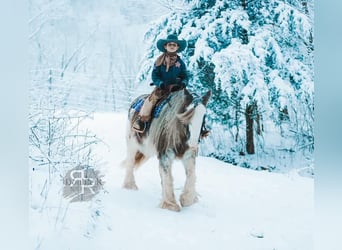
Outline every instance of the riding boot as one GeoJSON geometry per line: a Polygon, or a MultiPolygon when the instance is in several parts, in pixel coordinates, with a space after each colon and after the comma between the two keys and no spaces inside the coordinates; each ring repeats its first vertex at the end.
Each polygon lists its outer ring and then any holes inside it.
{"type": "Polygon", "coordinates": [[[161,91],[159,88],[155,88],[153,92],[146,99],[143,104],[143,105],[140,110],[138,118],[134,122],[132,126],[133,130],[139,133],[144,133],[147,126],[147,121],[148,123],[151,119],[151,113],[153,108],[161,97],[161,91]]]}

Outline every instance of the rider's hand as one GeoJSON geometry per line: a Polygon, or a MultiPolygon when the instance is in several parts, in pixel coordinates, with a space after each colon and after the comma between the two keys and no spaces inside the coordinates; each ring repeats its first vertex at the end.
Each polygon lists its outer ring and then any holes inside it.
{"type": "Polygon", "coordinates": [[[161,83],[159,87],[160,88],[164,90],[166,90],[166,86],[165,83],[161,83]]]}

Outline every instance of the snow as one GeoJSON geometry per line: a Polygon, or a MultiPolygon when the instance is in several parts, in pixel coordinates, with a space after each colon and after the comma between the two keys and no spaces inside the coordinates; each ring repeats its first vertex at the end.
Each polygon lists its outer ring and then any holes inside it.
{"type": "MultiPolygon", "coordinates": [[[[54,109],[79,109],[94,112],[126,110],[131,100],[142,92],[150,92],[150,71],[156,56],[161,53],[154,48],[156,40],[164,38],[171,32],[179,33],[179,38],[192,42],[193,54],[184,52],[182,56],[194,75],[193,84],[199,92],[212,85],[213,89],[222,88],[222,96],[208,114],[223,110],[227,112],[224,116],[220,113],[211,125],[212,134],[200,148],[200,154],[213,155],[242,166],[280,172],[274,173],[241,168],[210,158],[199,156],[197,160],[197,190],[200,198],[198,203],[177,213],[160,209],[161,189],[157,158],[153,158],[138,170],[136,176],[139,191],[128,191],[121,188],[125,171],[119,166],[125,155],[125,113],[97,113],[82,124],[83,128],[95,134],[104,142],[89,146],[92,150],[82,162],[91,162],[103,174],[104,188],[91,201],[71,203],[63,197],[63,180],[68,164],[61,164],[52,169],[32,159],[34,150],[47,151],[30,146],[30,232],[32,249],[188,249],[230,249],[234,250],[269,249],[312,249],[313,207],[313,179],[301,176],[313,174],[312,150],[304,151],[307,145],[313,145],[313,52],[312,34],[313,16],[304,14],[300,2],[293,4],[274,1],[260,5],[252,3],[246,11],[232,2],[218,1],[204,14],[193,10],[191,6],[200,5],[205,1],[164,1],[150,2],[137,0],[99,1],[50,1],[32,0],[30,4],[30,57],[31,61],[30,112],[38,117],[55,117],[54,109]],[[239,106],[244,107],[251,97],[256,101],[263,116],[263,135],[255,137],[256,155],[236,155],[244,149],[245,129],[244,116],[226,119],[238,109],[224,101],[226,97],[238,99],[244,96],[239,106]],[[202,85],[199,75],[212,68],[216,82],[202,85]],[[286,107],[291,121],[279,121],[279,111],[286,107]],[[241,37],[240,31],[247,31],[248,42],[241,37]]],[[[37,145],[45,145],[44,135],[54,142],[56,134],[51,137],[47,125],[40,124],[46,120],[32,119],[30,123],[30,137],[38,124],[41,134],[37,145]]],[[[183,167],[177,161],[173,168],[176,197],[180,196],[185,178],[183,167]]],[[[68,145],[57,140],[54,149],[62,155],[52,152],[53,160],[63,162],[72,154],[68,145]]],[[[66,133],[57,127],[52,130],[64,137],[71,138],[67,131],[73,125],[63,120],[66,133]]],[[[77,126],[76,136],[82,135],[77,126]]],[[[308,11],[312,12],[312,0],[308,11]]]]}
{"type": "MultiPolygon", "coordinates": [[[[92,119],[88,119],[83,125],[105,142],[96,146],[94,153],[101,160],[98,169],[103,174],[104,188],[92,201],[68,203],[61,195],[62,183],[55,177],[44,202],[39,196],[42,189],[41,183],[47,178],[43,169],[38,169],[30,173],[32,195],[30,212],[31,228],[31,249],[113,249],[117,250],[140,249],[199,249],[266,250],[270,249],[285,250],[311,250],[313,246],[313,179],[299,176],[296,171],[283,174],[255,171],[238,167],[210,158],[198,156],[197,161],[197,191],[199,195],[199,202],[189,207],[184,208],[178,213],[158,208],[161,197],[161,189],[157,158],[152,158],[136,171],[136,180],[139,190],[135,191],[121,189],[124,172],[119,163],[124,159],[126,149],[124,137],[127,113],[96,113],[92,119]],[[40,210],[43,201],[45,209],[40,210]]],[[[185,178],[184,170],[180,162],[175,162],[173,169],[176,198],[181,193],[185,178]]]]}

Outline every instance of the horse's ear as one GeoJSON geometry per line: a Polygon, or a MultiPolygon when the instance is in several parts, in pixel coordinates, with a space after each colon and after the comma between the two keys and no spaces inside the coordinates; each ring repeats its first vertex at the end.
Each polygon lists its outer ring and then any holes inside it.
{"type": "Polygon", "coordinates": [[[187,106],[192,102],[193,98],[193,97],[190,93],[185,87],[184,90],[185,102],[185,106],[187,106]]]}
{"type": "Polygon", "coordinates": [[[206,106],[208,102],[211,95],[211,91],[209,90],[202,98],[202,102],[204,106],[206,106]]]}
{"type": "Polygon", "coordinates": [[[187,96],[191,95],[189,91],[185,88],[183,90],[185,96],[187,96]]]}

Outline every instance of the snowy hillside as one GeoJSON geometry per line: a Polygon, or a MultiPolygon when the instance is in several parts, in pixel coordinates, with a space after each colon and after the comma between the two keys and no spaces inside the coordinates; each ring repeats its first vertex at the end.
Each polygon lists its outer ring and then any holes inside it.
{"type": "MultiPolygon", "coordinates": [[[[96,146],[95,153],[100,163],[100,170],[105,184],[103,190],[90,201],[69,203],[62,195],[63,184],[57,177],[46,195],[41,193],[48,174],[43,168],[38,168],[30,173],[31,199],[30,213],[31,237],[31,249],[102,249],[106,250],[161,249],[187,249],[270,250],[311,250],[313,246],[313,179],[299,176],[295,170],[287,174],[279,174],[245,169],[221,162],[211,158],[197,157],[197,190],[199,194],[199,202],[190,207],[184,208],[179,213],[161,209],[158,206],[161,196],[161,187],[156,158],[151,159],[137,171],[136,179],[139,191],[129,191],[121,188],[124,172],[119,166],[124,157],[126,148],[124,134],[126,119],[126,114],[116,113],[95,114],[93,119],[88,120],[83,124],[105,142],[96,146]]],[[[179,198],[185,179],[183,166],[177,161],[173,169],[176,193],[179,198]]]]}

